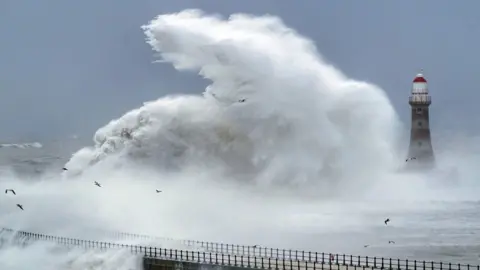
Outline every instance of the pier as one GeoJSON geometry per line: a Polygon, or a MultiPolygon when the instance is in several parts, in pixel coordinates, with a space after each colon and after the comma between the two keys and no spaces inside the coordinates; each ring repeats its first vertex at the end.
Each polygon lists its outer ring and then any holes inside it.
{"type": "Polygon", "coordinates": [[[0,231],[1,246],[7,243],[15,245],[26,246],[35,242],[48,242],[69,248],[95,249],[100,251],[113,250],[128,250],[131,254],[143,257],[143,266],[145,270],[172,269],[182,269],[189,270],[219,268],[230,270],[251,269],[297,270],[341,270],[356,269],[441,270],[480,270],[480,265],[456,264],[441,262],[396,259],[315,252],[308,251],[290,250],[247,246],[188,240],[177,240],[170,238],[153,237],[123,233],[112,233],[120,239],[134,239],[174,241],[184,245],[186,249],[171,249],[152,246],[131,245],[80,239],[21,231],[3,227],[0,231]]]}

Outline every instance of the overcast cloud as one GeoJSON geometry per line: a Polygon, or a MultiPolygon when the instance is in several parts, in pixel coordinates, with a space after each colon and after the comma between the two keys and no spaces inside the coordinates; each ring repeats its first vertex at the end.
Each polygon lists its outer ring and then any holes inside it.
{"type": "Polygon", "coordinates": [[[460,129],[478,133],[480,129],[477,118],[480,80],[478,69],[480,41],[480,1],[368,1],[340,0],[330,1],[244,0],[240,1],[210,0],[195,1],[177,0],[90,0],[76,1],[54,0],[1,0],[0,5],[0,124],[0,141],[57,139],[74,134],[91,137],[97,128],[144,102],[171,93],[200,93],[206,84],[192,74],[178,74],[169,65],[152,64],[153,53],[145,41],[140,26],[161,13],[175,12],[188,8],[197,8],[226,15],[238,12],[278,15],[289,25],[315,41],[321,53],[349,76],[377,84],[386,90],[401,118],[408,123],[408,97],[413,77],[420,68],[424,68],[433,98],[432,113],[432,128],[441,131],[460,129]]]}

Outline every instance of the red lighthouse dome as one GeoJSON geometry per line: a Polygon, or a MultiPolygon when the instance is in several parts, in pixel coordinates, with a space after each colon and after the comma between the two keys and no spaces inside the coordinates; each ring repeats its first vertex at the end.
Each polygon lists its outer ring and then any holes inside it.
{"type": "Polygon", "coordinates": [[[427,83],[426,79],[424,78],[423,74],[419,73],[420,74],[417,74],[413,81],[413,83],[427,83]]]}

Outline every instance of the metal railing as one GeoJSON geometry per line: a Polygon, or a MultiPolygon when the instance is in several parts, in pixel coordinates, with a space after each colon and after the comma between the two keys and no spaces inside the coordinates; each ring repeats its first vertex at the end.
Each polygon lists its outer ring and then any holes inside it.
{"type": "MultiPolygon", "coordinates": [[[[132,254],[140,255],[153,262],[155,260],[165,260],[179,262],[248,268],[263,269],[289,270],[312,269],[347,269],[351,268],[374,269],[437,270],[480,270],[480,266],[476,265],[447,263],[441,262],[393,259],[364,256],[360,256],[302,251],[272,252],[276,249],[270,249],[270,252],[259,254],[248,254],[242,255],[214,252],[171,249],[148,246],[131,245],[62,237],[21,231],[5,228],[0,230],[0,239],[4,232],[10,233],[10,242],[25,245],[38,241],[46,241],[66,246],[105,250],[114,249],[128,249],[132,254]]],[[[226,246],[238,246],[236,245],[218,244],[226,246]]],[[[9,240],[2,239],[4,242],[9,240]]]]}

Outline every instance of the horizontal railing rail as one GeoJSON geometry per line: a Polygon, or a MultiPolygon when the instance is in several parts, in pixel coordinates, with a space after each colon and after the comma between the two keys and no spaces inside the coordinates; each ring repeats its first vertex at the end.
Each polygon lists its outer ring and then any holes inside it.
{"type": "MultiPolygon", "coordinates": [[[[336,269],[354,267],[352,268],[384,269],[427,270],[431,269],[450,270],[480,270],[480,265],[456,264],[440,262],[396,259],[372,257],[302,251],[289,252],[283,253],[278,251],[273,253],[240,255],[217,252],[185,250],[163,248],[148,246],[132,245],[79,239],[48,235],[3,228],[0,233],[10,233],[13,241],[25,245],[37,241],[48,241],[67,246],[75,246],[92,249],[91,248],[104,250],[109,249],[127,249],[134,254],[141,255],[148,258],[169,260],[174,261],[228,266],[248,268],[269,269],[294,270],[299,269],[336,269]]],[[[218,244],[221,246],[237,246],[235,245],[218,244]]]]}

